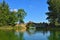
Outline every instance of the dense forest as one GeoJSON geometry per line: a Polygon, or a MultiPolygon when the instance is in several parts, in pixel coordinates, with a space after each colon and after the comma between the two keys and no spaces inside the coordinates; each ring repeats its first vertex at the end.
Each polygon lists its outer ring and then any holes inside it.
{"type": "Polygon", "coordinates": [[[17,25],[18,20],[20,25],[20,23],[24,23],[23,19],[24,19],[27,13],[26,13],[24,9],[18,9],[18,11],[17,12],[13,10],[14,11],[10,11],[9,5],[3,0],[4,1],[0,3],[0,26],[5,26],[9,25],[14,26],[16,23],[17,25]]]}

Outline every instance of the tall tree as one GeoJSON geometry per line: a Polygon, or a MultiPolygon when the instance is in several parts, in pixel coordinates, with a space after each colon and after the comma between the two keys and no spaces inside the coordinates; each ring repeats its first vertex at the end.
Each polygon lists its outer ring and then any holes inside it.
{"type": "Polygon", "coordinates": [[[26,15],[26,11],[25,13],[24,9],[19,9],[18,12],[18,17],[19,23],[24,23],[23,19],[24,19],[26,15]]]}
{"type": "Polygon", "coordinates": [[[2,4],[1,2],[0,5],[0,26],[10,25],[14,25],[15,23],[16,21],[17,23],[17,19],[16,12],[13,11],[12,13],[9,9],[9,8],[8,4],[3,0],[2,4]]]}
{"type": "Polygon", "coordinates": [[[45,13],[48,15],[47,19],[51,22],[49,23],[55,24],[56,20],[58,21],[60,18],[60,0],[48,0],[47,2],[49,6],[48,8],[49,12],[45,13]]]}
{"type": "Polygon", "coordinates": [[[7,22],[6,22],[8,18],[9,9],[8,4],[6,4],[4,0],[2,1],[4,2],[0,3],[0,25],[7,25],[7,22]]]}

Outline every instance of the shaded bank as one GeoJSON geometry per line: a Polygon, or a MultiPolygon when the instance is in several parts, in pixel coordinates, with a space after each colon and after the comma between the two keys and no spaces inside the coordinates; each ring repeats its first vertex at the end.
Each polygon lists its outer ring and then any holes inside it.
{"type": "Polygon", "coordinates": [[[40,23],[28,22],[26,26],[27,28],[31,27],[42,28],[47,28],[48,27],[48,23],[42,22],[44,23],[40,23]]]}
{"type": "Polygon", "coordinates": [[[45,22],[41,23],[40,23],[28,22],[26,25],[27,30],[28,29],[32,28],[32,29],[36,28],[38,30],[58,30],[59,32],[60,28],[60,27],[50,23],[43,23],[45,22]]]}

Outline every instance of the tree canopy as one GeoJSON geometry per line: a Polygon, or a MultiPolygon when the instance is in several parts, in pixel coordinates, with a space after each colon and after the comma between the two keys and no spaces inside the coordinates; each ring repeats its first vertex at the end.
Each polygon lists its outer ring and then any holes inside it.
{"type": "Polygon", "coordinates": [[[48,19],[50,23],[55,24],[56,20],[58,22],[60,18],[60,0],[48,0],[47,3],[49,5],[48,8],[49,12],[46,13],[48,17],[46,18],[48,19]]]}
{"type": "Polygon", "coordinates": [[[20,23],[24,23],[23,19],[24,19],[27,13],[23,10],[25,9],[18,9],[18,16],[17,14],[19,22],[20,23]]]}
{"type": "Polygon", "coordinates": [[[20,21],[19,22],[21,23],[25,21],[22,20],[24,19],[26,15],[26,11],[25,13],[24,9],[18,9],[18,11],[16,12],[14,11],[10,11],[9,6],[4,0],[2,0],[4,1],[0,3],[0,26],[11,25],[12,25],[12,26],[16,24],[16,22],[20,21]]]}

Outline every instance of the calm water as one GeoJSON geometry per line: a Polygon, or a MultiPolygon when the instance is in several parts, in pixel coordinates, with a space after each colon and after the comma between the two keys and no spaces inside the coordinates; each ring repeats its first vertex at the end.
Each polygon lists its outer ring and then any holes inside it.
{"type": "Polygon", "coordinates": [[[18,32],[20,31],[17,32],[13,30],[11,31],[0,30],[0,40],[60,40],[60,31],[49,31],[37,30],[28,30],[24,32],[18,32]]]}

